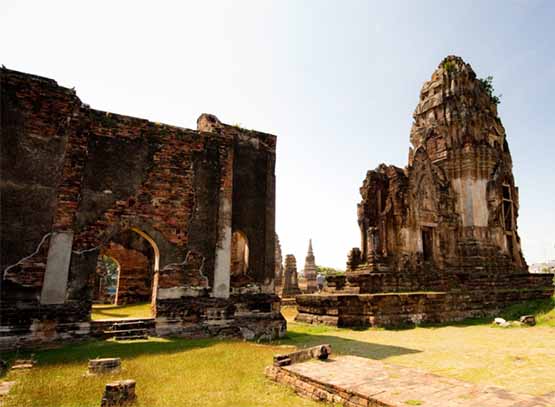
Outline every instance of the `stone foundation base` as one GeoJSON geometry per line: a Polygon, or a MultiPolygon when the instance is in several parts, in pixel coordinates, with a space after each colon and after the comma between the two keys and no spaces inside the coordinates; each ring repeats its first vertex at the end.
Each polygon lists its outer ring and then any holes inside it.
{"type": "Polygon", "coordinates": [[[489,284],[476,285],[471,288],[451,290],[446,292],[441,291],[397,293],[353,294],[333,293],[302,295],[296,297],[298,312],[296,322],[314,323],[342,327],[398,327],[425,324],[433,324],[459,321],[470,318],[496,317],[503,309],[513,304],[531,300],[548,299],[553,295],[552,274],[544,278],[530,277],[527,284],[523,283],[523,276],[515,276],[519,283],[511,287],[511,281],[509,277],[501,289],[493,280],[489,284]]]}
{"type": "Polygon", "coordinates": [[[332,403],[348,407],[404,407],[411,405],[454,407],[551,406],[555,401],[555,396],[551,394],[540,396],[514,393],[499,387],[478,385],[450,378],[434,375],[420,370],[392,365],[369,359],[352,356],[337,356],[324,361],[313,359],[284,366],[273,365],[266,368],[265,373],[269,379],[292,388],[297,394],[305,398],[332,403]]]}
{"type": "MultiPolygon", "coordinates": [[[[251,294],[233,295],[226,299],[209,297],[185,297],[157,300],[157,318],[127,319],[127,321],[141,322],[147,334],[159,336],[178,336],[188,338],[227,337],[242,338],[248,340],[270,340],[282,337],[286,334],[286,322],[280,311],[280,299],[274,294],[251,294]]],[[[113,336],[109,331],[118,320],[82,321],[65,322],[70,318],[90,318],[90,303],[82,303],[81,307],[65,305],[39,309],[38,305],[30,304],[28,309],[21,308],[9,313],[1,314],[3,318],[0,322],[0,351],[14,350],[18,348],[36,348],[50,345],[54,343],[68,343],[93,338],[102,339],[113,336]]]]}
{"type": "Polygon", "coordinates": [[[179,299],[159,300],[157,304],[156,332],[157,336],[177,336],[189,338],[195,338],[216,336],[221,337],[237,337],[249,340],[269,340],[283,337],[286,332],[286,322],[280,311],[280,300],[278,296],[271,294],[243,294],[241,295],[232,295],[228,299],[205,297],[183,297],[179,299]]]}

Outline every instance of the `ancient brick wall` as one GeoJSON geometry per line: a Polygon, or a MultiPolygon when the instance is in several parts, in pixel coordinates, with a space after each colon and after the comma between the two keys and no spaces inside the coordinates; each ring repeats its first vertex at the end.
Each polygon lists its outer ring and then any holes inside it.
{"type": "Polygon", "coordinates": [[[0,286],[12,282],[17,282],[25,292],[20,294],[32,298],[39,294],[43,278],[49,241],[48,235],[52,230],[52,224],[58,202],[57,197],[68,140],[74,137],[79,127],[78,118],[81,104],[73,91],[57,86],[55,81],[30,75],[24,77],[6,74],[4,69],[0,75],[1,118],[0,116],[1,170],[0,197],[1,203],[0,266],[4,273],[4,278],[0,280],[0,286]],[[12,265],[37,250],[37,254],[30,259],[16,266],[12,265]]]}
{"type": "MultiPolygon", "coordinates": [[[[162,318],[174,302],[184,297],[230,297],[231,229],[242,230],[249,240],[249,275],[254,286],[243,292],[272,292],[274,264],[275,136],[228,126],[215,119],[217,129],[200,125],[196,131],[92,109],[80,102],[74,91],[58,86],[55,81],[2,68],[0,77],[2,104],[2,235],[2,322],[16,325],[6,331],[31,333],[33,324],[56,315],[52,323],[54,327],[75,321],[88,323],[92,298],[91,291],[98,255],[123,233],[139,234],[148,244],[150,254],[144,254],[154,269],[150,281],[158,315],[162,318]],[[28,309],[17,317],[3,317],[13,311],[15,298],[28,309]]],[[[136,255],[132,278],[122,274],[123,288],[128,283],[134,287],[124,289],[146,298],[146,288],[136,285],[145,271],[145,260],[136,255]]],[[[198,123],[214,115],[202,115],[198,123]]],[[[50,337],[56,339],[56,327],[50,337]]]]}
{"type": "Polygon", "coordinates": [[[121,305],[140,302],[147,302],[151,300],[153,285],[154,265],[152,260],[140,251],[125,247],[117,243],[111,242],[100,252],[114,259],[119,263],[119,271],[116,295],[114,304],[121,305]]]}
{"type": "Polygon", "coordinates": [[[273,291],[273,283],[275,275],[275,158],[276,138],[272,135],[225,124],[207,115],[205,118],[199,119],[198,129],[219,134],[234,141],[234,146],[232,190],[232,231],[241,233],[245,236],[248,243],[249,255],[247,278],[238,279],[231,282],[238,292],[244,292],[247,286],[252,290],[269,293],[273,291]]]}

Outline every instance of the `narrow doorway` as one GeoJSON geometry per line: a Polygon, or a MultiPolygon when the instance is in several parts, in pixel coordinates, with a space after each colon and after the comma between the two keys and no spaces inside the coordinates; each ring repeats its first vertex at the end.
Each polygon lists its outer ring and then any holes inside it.
{"type": "Polygon", "coordinates": [[[429,227],[422,227],[422,241],[423,255],[424,261],[431,261],[433,258],[433,229],[429,227]]]}

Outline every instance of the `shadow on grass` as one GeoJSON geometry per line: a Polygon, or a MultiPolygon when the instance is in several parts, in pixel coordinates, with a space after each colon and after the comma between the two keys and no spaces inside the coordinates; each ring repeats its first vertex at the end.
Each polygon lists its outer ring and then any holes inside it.
{"type": "Polygon", "coordinates": [[[294,330],[290,330],[284,339],[280,342],[285,345],[292,345],[300,348],[314,346],[322,344],[331,344],[333,354],[347,354],[377,360],[385,359],[392,356],[418,353],[423,352],[420,350],[395,346],[386,345],[343,338],[338,336],[317,334],[312,334],[308,332],[301,332],[294,330]]]}
{"type": "Polygon", "coordinates": [[[94,341],[89,341],[76,344],[72,344],[54,349],[40,350],[35,352],[29,351],[13,352],[1,354],[1,358],[10,362],[18,358],[26,358],[32,356],[41,365],[75,363],[84,362],[94,358],[112,357],[131,358],[144,355],[151,355],[168,354],[187,351],[199,348],[205,348],[221,342],[222,340],[214,339],[152,338],[154,339],[139,341],[124,341],[120,342],[112,340],[94,341]]]}

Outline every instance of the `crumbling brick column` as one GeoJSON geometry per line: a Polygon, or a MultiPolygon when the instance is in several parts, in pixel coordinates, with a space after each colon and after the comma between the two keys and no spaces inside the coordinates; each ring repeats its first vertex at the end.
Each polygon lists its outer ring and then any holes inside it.
{"type": "Polygon", "coordinates": [[[104,394],[101,403],[101,407],[119,407],[131,404],[136,400],[135,388],[136,384],[135,380],[122,380],[106,384],[104,394]]]}

